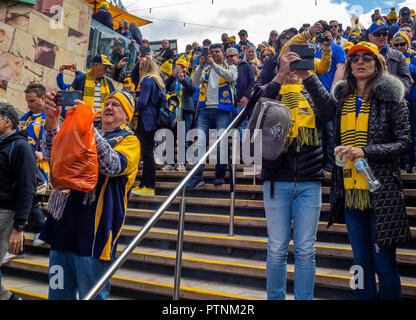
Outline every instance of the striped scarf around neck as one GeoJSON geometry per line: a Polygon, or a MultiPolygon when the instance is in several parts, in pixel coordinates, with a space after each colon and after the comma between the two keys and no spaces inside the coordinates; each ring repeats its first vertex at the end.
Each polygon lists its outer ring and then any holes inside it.
{"type": "MultiPolygon", "coordinates": [[[[91,70],[89,70],[86,74],[86,78],[84,87],[83,100],[86,104],[95,107],[94,103],[95,91],[96,82],[91,74],[91,70]]],[[[104,77],[100,79],[100,86],[101,102],[101,106],[100,107],[103,111],[105,97],[106,98],[109,94],[110,92],[109,87],[107,81],[105,77],[104,77]]]]}

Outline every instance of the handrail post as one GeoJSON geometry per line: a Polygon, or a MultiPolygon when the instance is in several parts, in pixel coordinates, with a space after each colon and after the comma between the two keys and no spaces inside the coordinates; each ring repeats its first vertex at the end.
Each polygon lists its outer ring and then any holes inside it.
{"type": "Polygon", "coordinates": [[[174,276],[174,289],[173,300],[179,300],[180,285],[181,273],[181,264],[182,260],[183,242],[184,231],[185,211],[185,187],[183,187],[182,192],[182,197],[180,205],[180,210],[178,224],[177,248],[176,251],[176,260],[174,276]]]}
{"type": "Polygon", "coordinates": [[[230,212],[229,233],[230,237],[234,235],[234,222],[235,206],[235,202],[236,180],[236,158],[237,154],[236,149],[236,143],[237,139],[236,135],[238,131],[236,130],[235,129],[232,141],[232,150],[231,177],[230,177],[232,185],[231,197],[230,212]]]}

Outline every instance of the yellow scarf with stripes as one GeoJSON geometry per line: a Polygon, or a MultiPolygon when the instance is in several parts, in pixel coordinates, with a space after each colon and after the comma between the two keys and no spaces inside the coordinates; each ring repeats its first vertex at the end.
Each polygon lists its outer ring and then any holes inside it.
{"type": "Polygon", "coordinates": [[[303,91],[303,86],[296,84],[290,84],[281,86],[280,95],[282,96],[281,101],[284,105],[290,109],[291,115],[291,126],[288,133],[286,142],[283,150],[285,153],[295,138],[297,145],[296,152],[299,152],[303,145],[307,145],[311,146],[319,144],[318,133],[315,122],[315,117],[314,112],[305,98],[302,93],[303,91]]]}
{"type": "MultiPolygon", "coordinates": [[[[86,78],[84,88],[83,101],[88,105],[94,107],[95,87],[95,81],[91,74],[91,70],[89,70],[86,75],[86,78]]],[[[100,106],[103,111],[105,97],[106,98],[109,94],[110,92],[107,81],[105,77],[104,77],[100,79],[101,106],[100,106]]]]}
{"type": "MultiPolygon", "coordinates": [[[[364,99],[357,117],[356,112],[357,94],[350,94],[345,100],[342,108],[341,119],[341,146],[351,146],[361,148],[367,145],[368,124],[370,109],[370,103],[364,99]]],[[[367,184],[363,177],[356,170],[352,161],[348,159],[346,168],[343,169],[343,175],[345,194],[345,207],[352,209],[358,209],[363,211],[371,207],[370,196],[367,184]]]]}

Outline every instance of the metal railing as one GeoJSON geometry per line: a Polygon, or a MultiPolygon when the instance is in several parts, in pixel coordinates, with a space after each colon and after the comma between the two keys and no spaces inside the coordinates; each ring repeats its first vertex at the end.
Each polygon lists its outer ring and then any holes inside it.
{"type": "MultiPolygon", "coordinates": [[[[248,112],[248,105],[245,109],[239,113],[224,132],[220,136],[179,184],[129,244],[125,248],[119,256],[113,262],[105,273],[86,295],[82,300],[91,300],[98,294],[113,275],[121,266],[132,252],[158,220],[164,212],[172,203],[180,192],[182,192],[178,229],[176,259],[174,278],[174,289],[173,300],[179,300],[182,253],[184,229],[185,211],[185,191],[186,185],[205,162],[209,155],[216,149],[218,145],[228,134],[233,128],[237,127],[243,118],[247,116],[248,112]]],[[[235,200],[235,171],[236,167],[234,162],[230,176],[233,186],[231,198],[235,200]]],[[[234,210],[234,201],[232,201],[230,215],[230,226],[229,235],[233,236],[234,210]]]]}

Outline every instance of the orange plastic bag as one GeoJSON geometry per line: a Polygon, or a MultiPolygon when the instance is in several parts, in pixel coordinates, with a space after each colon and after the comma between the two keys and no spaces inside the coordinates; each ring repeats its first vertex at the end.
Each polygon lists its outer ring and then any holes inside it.
{"type": "Polygon", "coordinates": [[[80,104],[73,108],[69,109],[60,129],[54,139],[51,154],[51,182],[54,189],[61,190],[72,189],[86,192],[91,191],[95,188],[98,178],[98,164],[96,144],[93,122],[98,113],[95,109],[90,106],[84,104],[80,104]]]}

